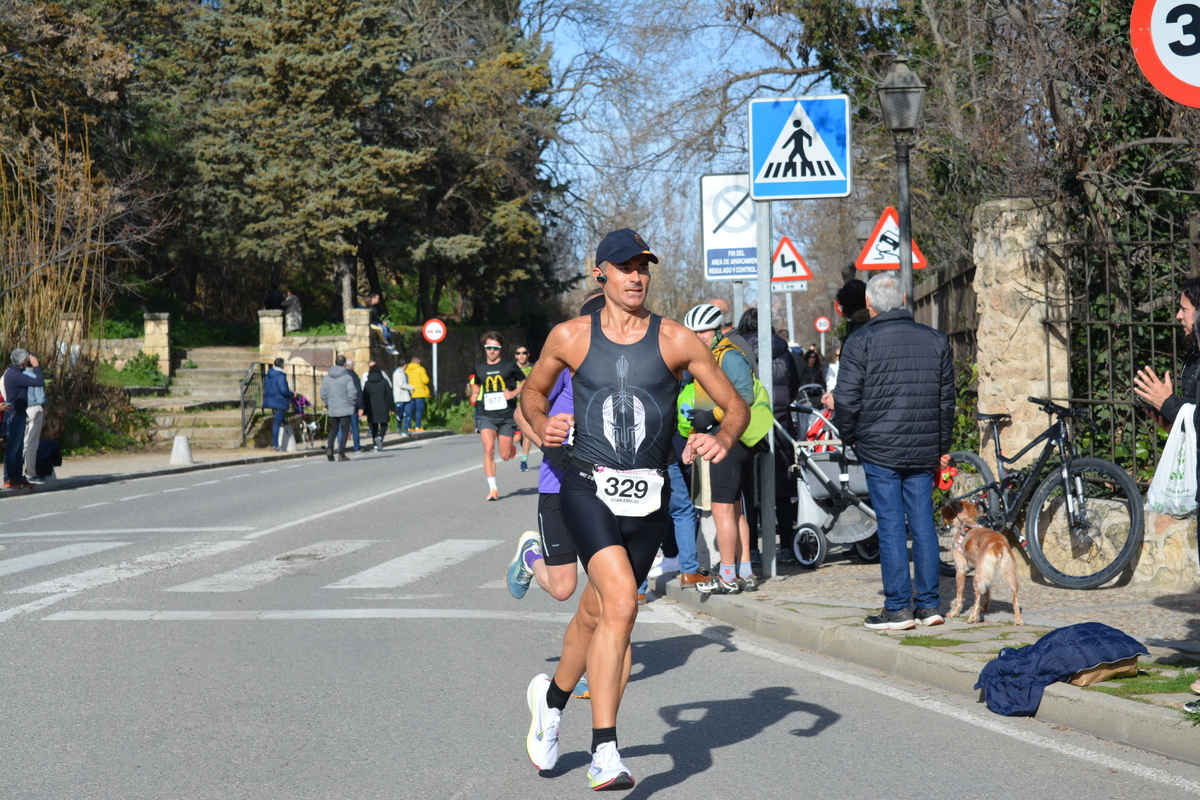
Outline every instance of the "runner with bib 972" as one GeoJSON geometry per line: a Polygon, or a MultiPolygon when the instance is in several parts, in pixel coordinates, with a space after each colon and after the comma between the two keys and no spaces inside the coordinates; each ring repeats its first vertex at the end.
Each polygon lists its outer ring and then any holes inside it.
{"type": "Polygon", "coordinates": [[[553,679],[537,675],[526,690],[532,717],[526,751],[537,769],[551,769],[557,761],[559,722],[571,690],[587,670],[592,707],[592,763],[588,775],[591,789],[630,788],[634,780],[617,752],[616,717],[630,673],[630,636],[638,611],[636,594],[669,527],[669,482],[664,480],[667,463],[674,455],[671,440],[680,375],[687,369],[726,415],[717,435],[692,434],[685,452],[714,462],[722,460],[749,422],[749,409],[701,341],[685,327],[647,311],[645,303],[650,281],[649,264],[659,262],[641,237],[629,228],[609,233],[597,248],[593,279],[606,290],[604,309],[561,324],[551,332],[521,394],[521,412],[546,447],[560,447],[574,431],[570,468],[564,471],[560,497],[562,513],[589,579],[565,634],[562,655],[553,679]],[[563,368],[573,371],[574,414],[549,417],[547,396],[563,368]]]}

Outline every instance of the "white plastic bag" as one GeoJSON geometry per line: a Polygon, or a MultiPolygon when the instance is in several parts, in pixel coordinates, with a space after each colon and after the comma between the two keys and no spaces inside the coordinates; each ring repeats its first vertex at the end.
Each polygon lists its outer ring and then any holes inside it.
{"type": "Polygon", "coordinates": [[[1194,420],[1195,404],[1185,404],[1179,411],[1164,447],[1153,479],[1147,493],[1146,509],[1179,517],[1189,514],[1197,509],[1197,436],[1194,420]]]}

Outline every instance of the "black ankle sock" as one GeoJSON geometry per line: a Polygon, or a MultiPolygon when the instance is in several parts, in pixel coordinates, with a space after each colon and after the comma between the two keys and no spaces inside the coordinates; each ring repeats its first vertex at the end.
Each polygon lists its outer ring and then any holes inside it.
{"type": "Polygon", "coordinates": [[[560,689],[552,678],[546,694],[546,699],[548,707],[563,711],[571,695],[570,691],[560,689]]]}
{"type": "Polygon", "coordinates": [[[613,742],[615,746],[617,742],[616,726],[606,728],[592,728],[592,743],[591,752],[595,753],[599,746],[606,742],[613,742]]]}

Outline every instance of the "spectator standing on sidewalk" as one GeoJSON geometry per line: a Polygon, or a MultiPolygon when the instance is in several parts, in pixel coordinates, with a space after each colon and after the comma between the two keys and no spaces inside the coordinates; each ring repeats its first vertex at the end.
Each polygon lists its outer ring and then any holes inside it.
{"type": "Polygon", "coordinates": [[[345,357],[345,367],[355,387],[357,396],[356,407],[350,422],[350,430],[353,443],[353,452],[358,453],[362,451],[360,439],[360,420],[364,412],[362,398],[362,383],[361,379],[354,369],[355,363],[351,357],[345,357]]]}
{"type": "MultiPolygon", "coordinates": [[[[423,416],[427,401],[430,397],[430,377],[422,365],[420,357],[414,355],[405,369],[409,384],[412,386],[411,394],[412,404],[412,426],[409,430],[416,432],[423,432],[423,416]]],[[[406,427],[408,421],[406,417],[405,423],[406,427]]]]}
{"type": "MultiPolygon", "coordinates": [[[[527,378],[533,368],[533,363],[530,359],[530,352],[527,346],[518,346],[514,353],[516,363],[527,378]]],[[[517,433],[521,438],[522,451],[520,455],[521,459],[519,469],[522,473],[528,470],[527,460],[531,449],[531,441],[528,437],[523,435],[523,431],[519,429],[517,433]]]]}
{"type": "Polygon", "coordinates": [[[393,371],[392,380],[393,400],[397,422],[398,434],[407,435],[411,419],[412,401],[411,394],[413,387],[408,381],[405,365],[401,364],[393,371]]]}
{"type": "Polygon", "coordinates": [[[6,440],[4,464],[4,488],[20,488],[31,485],[23,476],[24,466],[24,444],[28,404],[28,389],[35,387],[44,387],[44,377],[37,358],[22,347],[11,351],[11,364],[3,376],[4,399],[10,407],[5,413],[6,440]],[[32,377],[24,372],[28,369],[33,372],[32,377]]]}
{"type": "MultiPolygon", "coordinates": [[[[44,422],[44,406],[46,398],[44,387],[30,386],[27,393],[27,420],[24,441],[24,453],[25,463],[24,470],[25,480],[32,484],[44,484],[44,480],[38,476],[36,465],[38,455],[40,436],[44,422]]],[[[32,368],[28,367],[22,373],[28,377],[33,378],[37,375],[32,368]]]]}
{"type": "Polygon", "coordinates": [[[352,373],[346,367],[347,360],[345,356],[339,355],[323,380],[320,389],[320,396],[326,407],[329,419],[329,430],[326,456],[331,461],[337,460],[346,462],[345,447],[350,425],[351,416],[356,414],[359,394],[351,377],[352,373]],[[335,438],[337,445],[335,452],[335,438]]]}
{"type": "Polygon", "coordinates": [[[363,389],[363,401],[375,453],[383,450],[383,439],[389,423],[390,412],[393,405],[391,382],[378,364],[370,361],[363,389]]]}
{"type": "Polygon", "coordinates": [[[292,399],[295,395],[289,390],[285,374],[282,368],[285,362],[282,358],[276,358],[272,367],[269,368],[264,381],[263,398],[263,406],[273,411],[274,416],[272,426],[272,451],[281,451],[280,432],[292,399]]]}
{"type": "Polygon", "coordinates": [[[862,463],[872,504],[877,514],[880,559],[885,605],[879,614],[867,617],[864,625],[870,629],[905,630],[919,625],[941,625],[938,543],[932,499],[935,469],[949,467],[955,401],[952,358],[946,335],[914,321],[912,313],[906,310],[898,274],[888,271],[872,278],[866,287],[866,305],[870,320],[844,342],[837,386],[833,393],[834,422],[846,447],[853,447],[862,463]],[[910,574],[907,538],[912,533],[912,578],[910,574]],[[915,584],[915,616],[909,605],[913,601],[915,584]]]}

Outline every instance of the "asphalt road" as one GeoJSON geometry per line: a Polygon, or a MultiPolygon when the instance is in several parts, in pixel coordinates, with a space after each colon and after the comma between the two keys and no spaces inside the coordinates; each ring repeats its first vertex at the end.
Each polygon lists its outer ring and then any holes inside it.
{"type": "MultiPolygon", "coordinates": [[[[537,672],[551,672],[572,602],[558,604],[534,587],[522,602],[510,598],[501,581],[519,532],[534,526],[537,473],[518,474],[515,461],[500,466],[501,503],[486,503],[477,439],[453,436],[333,464],[321,459],[151,478],[0,501],[0,796],[7,798],[558,798],[585,795],[590,722],[586,701],[572,700],[563,719],[563,754],[554,772],[538,774],[525,757],[525,686],[537,672]]],[[[880,798],[1178,798],[1200,796],[1200,769],[1028,719],[999,719],[980,704],[722,627],[664,599],[644,609],[634,633],[634,672],[619,719],[620,750],[639,783],[627,797],[880,798]]]]}

